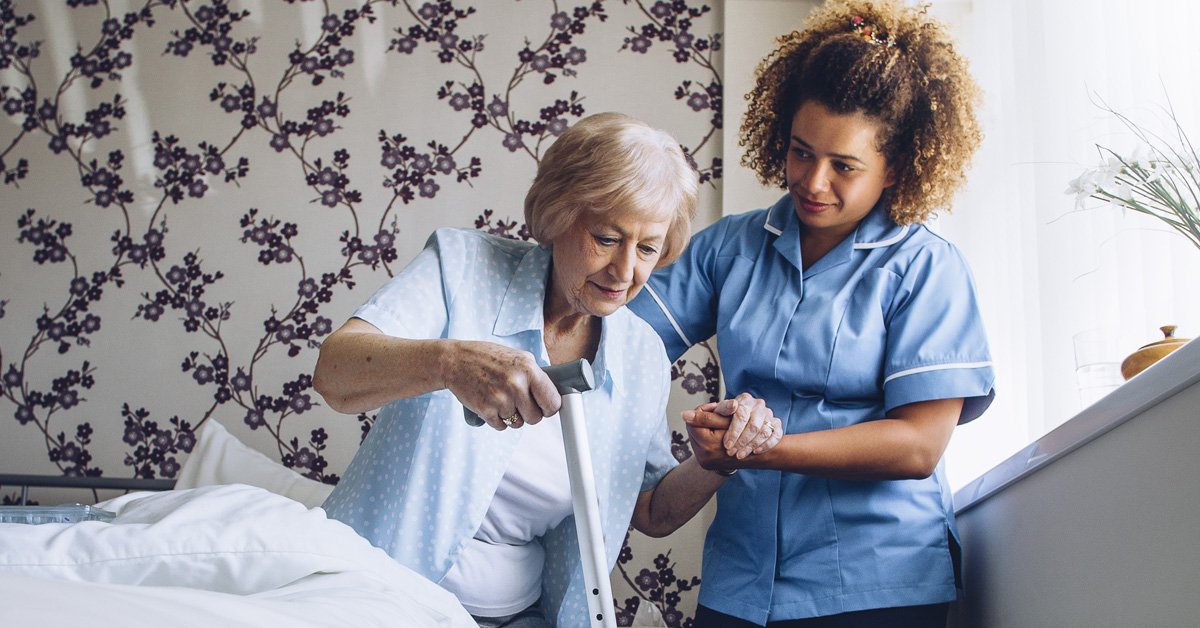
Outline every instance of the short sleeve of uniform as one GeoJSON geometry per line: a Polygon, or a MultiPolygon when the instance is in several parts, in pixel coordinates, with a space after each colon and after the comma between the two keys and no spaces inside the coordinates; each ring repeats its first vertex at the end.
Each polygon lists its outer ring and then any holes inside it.
{"type": "Polygon", "coordinates": [[[709,339],[716,332],[718,288],[715,284],[717,253],[728,229],[728,220],[722,220],[708,227],[693,237],[681,257],[672,264],[653,273],[642,291],[627,305],[631,310],[653,327],[663,341],[669,360],[675,360],[696,343],[709,339]]]}
{"type": "Polygon", "coordinates": [[[444,336],[448,318],[448,291],[460,278],[461,269],[466,268],[472,249],[468,240],[450,230],[438,230],[428,240],[424,249],[402,270],[389,280],[355,312],[354,316],[365,320],[389,336],[420,339],[439,338],[444,336]],[[447,242],[447,238],[463,240],[462,242],[447,242]]]}
{"type": "Polygon", "coordinates": [[[968,266],[958,250],[951,244],[939,239],[918,251],[898,285],[889,313],[884,385],[885,410],[914,402],[952,398],[965,398],[959,423],[965,423],[979,416],[990,404],[993,397],[994,372],[972,277],[968,266]]]}
{"type": "MultiPolygon", "coordinates": [[[[678,463],[672,452],[671,443],[671,431],[667,420],[666,407],[670,392],[670,376],[664,376],[658,414],[661,418],[661,423],[651,436],[647,456],[641,491],[653,489],[678,463]]],[[[670,372],[670,365],[664,361],[663,368],[663,374],[670,372]]]]}

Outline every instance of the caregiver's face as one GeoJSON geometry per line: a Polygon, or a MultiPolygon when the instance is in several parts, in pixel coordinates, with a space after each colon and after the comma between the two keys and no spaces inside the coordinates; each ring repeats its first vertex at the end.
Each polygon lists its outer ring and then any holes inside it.
{"type": "Polygon", "coordinates": [[[861,114],[837,114],[814,100],[801,105],[792,121],[786,173],[788,187],[798,216],[810,234],[827,236],[836,241],[848,235],[876,204],[885,189],[895,183],[886,159],[874,145],[882,127],[877,122],[861,114]]]}

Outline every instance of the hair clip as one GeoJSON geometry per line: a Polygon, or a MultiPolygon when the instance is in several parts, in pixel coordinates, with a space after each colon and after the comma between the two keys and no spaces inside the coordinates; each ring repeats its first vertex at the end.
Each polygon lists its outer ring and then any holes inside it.
{"type": "Polygon", "coordinates": [[[852,26],[855,34],[872,44],[881,45],[892,47],[896,44],[892,37],[885,37],[878,26],[874,24],[868,24],[861,16],[855,16],[851,18],[852,26]]]}

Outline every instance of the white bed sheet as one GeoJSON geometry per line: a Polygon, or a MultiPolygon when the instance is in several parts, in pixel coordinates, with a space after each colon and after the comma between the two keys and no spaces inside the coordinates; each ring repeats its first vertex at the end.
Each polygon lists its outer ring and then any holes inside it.
{"type": "Polygon", "coordinates": [[[0,626],[158,626],[333,627],[349,626],[474,628],[475,623],[451,594],[398,563],[343,524],[327,518],[320,508],[307,509],[303,504],[256,487],[235,484],[156,493],[134,493],[98,505],[118,514],[112,523],[88,522],[73,524],[0,524],[0,626]]]}

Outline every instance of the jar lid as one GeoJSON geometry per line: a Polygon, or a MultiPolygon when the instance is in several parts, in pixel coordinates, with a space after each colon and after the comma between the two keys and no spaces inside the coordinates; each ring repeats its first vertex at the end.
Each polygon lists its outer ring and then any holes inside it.
{"type": "Polygon", "coordinates": [[[1190,339],[1182,338],[1175,338],[1174,333],[1177,327],[1174,324],[1160,327],[1164,335],[1164,339],[1147,344],[1140,348],[1143,349],[1163,345],[1181,345],[1190,341],[1190,339]]]}

